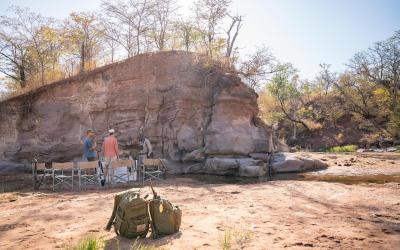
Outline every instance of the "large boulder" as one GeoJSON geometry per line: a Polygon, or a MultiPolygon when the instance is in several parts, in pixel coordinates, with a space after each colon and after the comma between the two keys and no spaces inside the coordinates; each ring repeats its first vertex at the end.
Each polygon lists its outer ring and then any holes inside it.
{"type": "Polygon", "coordinates": [[[235,158],[213,157],[209,157],[205,162],[204,167],[201,167],[201,165],[191,165],[190,167],[186,167],[184,171],[186,173],[190,172],[193,173],[203,173],[219,175],[237,175],[245,177],[256,177],[265,175],[264,167],[264,163],[259,160],[255,160],[251,158],[235,158]]]}
{"type": "Polygon", "coordinates": [[[251,152],[250,157],[256,160],[262,160],[260,161],[268,162],[269,160],[270,154],[264,153],[252,153],[251,152]]]}
{"type": "MultiPolygon", "coordinates": [[[[213,103],[213,116],[208,127],[208,130],[205,136],[205,140],[206,154],[213,155],[248,155],[254,152],[263,152],[267,151],[268,147],[267,139],[269,134],[268,130],[263,123],[257,117],[258,109],[257,100],[257,96],[255,92],[247,88],[242,88],[240,78],[236,78],[236,83],[230,88],[222,88],[217,96],[212,99],[213,103]],[[254,129],[249,130],[250,126],[254,129]]],[[[221,80],[222,87],[230,82],[228,77],[224,77],[221,80]]]]}
{"type": "Polygon", "coordinates": [[[182,158],[182,162],[203,162],[205,157],[204,153],[202,149],[196,149],[198,150],[193,150],[192,152],[185,154],[182,158]]]}
{"type": "Polygon", "coordinates": [[[271,162],[271,165],[274,171],[278,173],[297,172],[312,171],[326,168],[329,166],[321,160],[305,157],[299,156],[295,154],[291,153],[277,153],[276,155],[275,153],[271,162]]]}
{"type": "Polygon", "coordinates": [[[249,165],[251,166],[240,166],[239,169],[239,176],[244,177],[261,177],[266,175],[266,170],[264,166],[255,166],[249,165]]]}
{"type": "Polygon", "coordinates": [[[265,152],[268,148],[269,130],[258,117],[257,94],[245,85],[237,75],[227,72],[221,67],[212,64],[209,58],[192,53],[174,51],[142,54],[118,63],[113,64],[41,87],[26,94],[14,97],[0,103],[0,158],[16,161],[28,161],[36,156],[42,161],[67,161],[82,157],[82,146],[81,141],[87,128],[92,128],[98,133],[96,138],[99,150],[109,128],[115,128],[121,150],[134,150],[139,134],[143,132],[152,141],[155,157],[168,158],[177,162],[199,161],[205,157],[222,156],[242,157],[254,152],[265,152]]]}
{"type": "MultiPolygon", "coordinates": [[[[216,157],[208,157],[204,162],[199,160],[196,164],[193,160],[186,163],[175,164],[171,162],[171,168],[173,168],[173,173],[209,174],[222,175],[231,175],[243,177],[261,177],[266,175],[268,162],[252,158],[240,157],[225,157],[220,156],[216,157]]],[[[271,165],[273,172],[279,173],[313,171],[326,168],[327,164],[319,160],[291,153],[275,153],[271,160],[271,165]]],[[[257,158],[263,158],[262,155],[257,155],[257,158]]],[[[199,153],[196,149],[194,153],[198,154],[199,153]]]]}
{"type": "Polygon", "coordinates": [[[213,158],[208,158],[205,163],[205,173],[219,175],[236,175],[238,172],[239,166],[240,166],[237,160],[232,158],[221,158],[211,157],[213,158]]]}
{"type": "Polygon", "coordinates": [[[260,160],[256,160],[252,158],[239,158],[235,160],[238,162],[238,163],[240,167],[253,166],[259,165],[263,165],[263,162],[260,160]]]}

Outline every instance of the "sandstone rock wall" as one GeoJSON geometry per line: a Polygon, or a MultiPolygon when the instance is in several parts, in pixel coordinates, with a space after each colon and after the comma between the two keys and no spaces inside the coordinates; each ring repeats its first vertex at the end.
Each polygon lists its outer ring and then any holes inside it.
{"type": "Polygon", "coordinates": [[[49,85],[30,93],[0,103],[0,160],[28,161],[35,156],[44,161],[67,161],[82,157],[82,146],[80,142],[87,128],[93,128],[97,133],[99,147],[109,127],[116,129],[121,148],[125,150],[131,149],[141,131],[149,137],[154,146],[156,156],[168,158],[177,161],[202,161],[209,157],[240,157],[247,156],[251,153],[266,152],[269,133],[264,124],[258,120],[257,95],[250,89],[235,75],[226,73],[208,63],[197,55],[183,52],[160,52],[140,55],[120,63],[110,65],[49,85]]]}

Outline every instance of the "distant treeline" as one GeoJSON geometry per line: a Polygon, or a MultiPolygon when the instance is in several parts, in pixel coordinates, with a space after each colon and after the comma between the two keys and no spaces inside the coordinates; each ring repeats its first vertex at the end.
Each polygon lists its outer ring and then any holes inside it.
{"type": "Polygon", "coordinates": [[[261,96],[259,100],[263,118],[271,124],[278,124],[277,128],[280,132],[281,136],[296,144],[300,135],[303,139],[318,134],[314,143],[320,145],[326,143],[321,141],[323,135],[329,135],[330,144],[339,145],[349,141],[347,137],[353,137],[351,142],[372,141],[382,138],[400,139],[400,31],[396,31],[394,35],[385,40],[373,44],[369,49],[355,54],[348,63],[344,72],[339,73],[331,72],[329,64],[320,64],[321,70],[314,80],[305,80],[300,78],[295,68],[289,64],[279,66],[260,94],[261,96]]]}
{"type": "Polygon", "coordinates": [[[235,43],[243,23],[242,16],[232,14],[229,9],[231,4],[231,0],[198,0],[193,3],[190,16],[184,18],[179,13],[179,7],[174,0],[118,0],[116,1],[102,1],[100,12],[87,12],[71,13],[67,19],[60,20],[50,17],[45,17],[26,8],[11,6],[8,11],[8,15],[0,16],[0,70],[2,77],[3,87],[11,91],[23,88],[30,88],[63,78],[107,64],[134,56],[141,53],[166,50],[181,50],[197,52],[208,55],[213,59],[225,57],[233,65],[237,60],[237,49],[235,43]]]}

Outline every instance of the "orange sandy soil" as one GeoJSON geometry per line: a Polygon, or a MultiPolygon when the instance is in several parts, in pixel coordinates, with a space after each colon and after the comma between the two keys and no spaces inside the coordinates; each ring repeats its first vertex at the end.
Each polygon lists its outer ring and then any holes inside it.
{"type": "MultiPolygon", "coordinates": [[[[381,184],[366,184],[348,185],[340,183],[315,181],[280,180],[248,184],[211,184],[186,177],[172,177],[161,183],[154,184],[158,193],[183,209],[181,232],[157,240],[147,239],[140,241],[145,245],[151,245],[167,249],[221,249],[220,243],[225,230],[233,228],[239,229],[247,237],[239,244],[235,243],[235,235],[232,240],[232,248],[237,247],[248,249],[280,249],[284,248],[303,249],[400,249],[400,184],[396,182],[381,184]]],[[[128,249],[134,241],[117,237],[112,231],[107,233],[103,230],[112,211],[114,194],[125,188],[107,188],[78,192],[24,192],[0,194],[0,249],[45,249],[66,248],[73,245],[86,234],[94,234],[105,239],[107,245],[106,249],[116,249],[118,240],[121,249],[128,249]]],[[[355,168],[381,168],[391,172],[400,172],[400,157],[393,157],[386,161],[368,156],[369,161],[376,164],[360,167],[360,162],[353,164],[355,168]]],[[[325,157],[331,166],[336,159],[327,158],[326,154],[315,157],[325,157]]],[[[346,155],[339,155],[339,160],[345,162],[346,155]]],[[[142,193],[150,193],[149,187],[145,187],[142,193]]]]}

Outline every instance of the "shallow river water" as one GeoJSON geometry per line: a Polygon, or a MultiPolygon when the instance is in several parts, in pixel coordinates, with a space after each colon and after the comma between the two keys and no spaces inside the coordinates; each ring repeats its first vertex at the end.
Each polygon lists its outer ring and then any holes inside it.
{"type": "MultiPolygon", "coordinates": [[[[382,175],[384,174],[374,175],[340,175],[324,174],[302,173],[286,173],[284,174],[277,174],[273,175],[272,181],[299,180],[297,181],[317,181],[330,182],[341,183],[350,185],[352,184],[373,183],[382,184],[390,182],[400,183],[400,174],[382,175]]],[[[249,184],[266,182],[271,181],[271,179],[267,177],[253,178],[245,178],[234,176],[219,176],[203,174],[188,174],[186,175],[181,175],[184,177],[188,177],[206,184],[249,184]]]]}

